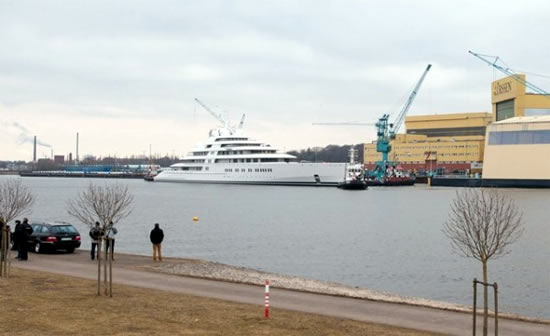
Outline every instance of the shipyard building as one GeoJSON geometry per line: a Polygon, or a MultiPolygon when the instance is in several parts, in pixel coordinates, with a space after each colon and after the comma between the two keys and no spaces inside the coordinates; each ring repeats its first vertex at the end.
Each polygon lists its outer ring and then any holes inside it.
{"type": "Polygon", "coordinates": [[[485,147],[483,174],[483,181],[485,186],[550,187],[550,95],[526,93],[525,85],[526,79],[524,75],[518,75],[519,79],[508,77],[492,82],[492,95],[493,123],[488,126],[485,147]]]}
{"type": "MultiPolygon", "coordinates": [[[[419,173],[431,171],[438,171],[442,173],[459,172],[470,172],[480,170],[482,165],[484,151],[486,127],[492,120],[491,114],[487,112],[480,112],[476,113],[461,113],[434,115],[416,116],[405,117],[406,134],[397,134],[391,144],[392,148],[390,155],[390,161],[399,162],[402,169],[415,171],[419,173]]],[[[376,151],[376,142],[364,146],[364,162],[368,169],[372,169],[377,161],[381,161],[381,154],[376,151]]]]}
{"type": "MultiPolygon", "coordinates": [[[[550,182],[550,104],[550,95],[532,94],[526,92],[525,75],[517,75],[516,78],[508,77],[491,82],[491,97],[492,109],[491,113],[481,112],[417,116],[407,117],[405,121],[406,133],[397,135],[391,144],[390,160],[398,162],[403,169],[421,172],[436,171],[440,173],[463,173],[483,172],[483,178],[495,185],[524,185],[529,183],[540,186],[550,182]]],[[[377,161],[381,161],[381,154],[376,152],[376,143],[365,144],[364,153],[364,163],[368,169],[372,169],[377,161]]]]}

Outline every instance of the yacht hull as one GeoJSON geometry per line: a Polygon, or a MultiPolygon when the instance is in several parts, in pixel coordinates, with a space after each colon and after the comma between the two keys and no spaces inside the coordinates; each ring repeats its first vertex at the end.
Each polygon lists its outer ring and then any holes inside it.
{"type": "Polygon", "coordinates": [[[236,184],[273,185],[302,186],[336,186],[343,181],[346,171],[346,163],[298,163],[294,162],[286,163],[282,162],[280,163],[243,163],[223,164],[219,163],[203,165],[201,171],[194,171],[174,169],[163,170],[161,173],[154,177],[155,182],[212,183],[236,184]]]}

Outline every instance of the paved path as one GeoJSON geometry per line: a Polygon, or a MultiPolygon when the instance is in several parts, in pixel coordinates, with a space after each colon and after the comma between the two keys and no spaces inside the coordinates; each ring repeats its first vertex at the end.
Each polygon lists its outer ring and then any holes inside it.
{"type": "MultiPolygon", "coordinates": [[[[271,306],[275,309],[274,316],[277,308],[281,308],[362,321],[380,323],[396,326],[456,335],[471,335],[471,315],[467,314],[412,306],[299,292],[288,290],[272,288],[270,292],[271,296],[271,306]]],[[[157,273],[137,269],[136,266],[152,264],[151,258],[140,256],[119,254],[114,264],[113,279],[115,283],[182,293],[243,303],[263,305],[264,297],[264,287],[240,284],[157,273]]],[[[78,251],[73,254],[53,254],[39,255],[30,253],[28,262],[13,261],[13,266],[25,269],[55,273],[89,279],[97,279],[97,264],[89,260],[89,251],[78,251]]],[[[500,319],[499,324],[499,335],[550,335],[550,325],[500,319]]]]}

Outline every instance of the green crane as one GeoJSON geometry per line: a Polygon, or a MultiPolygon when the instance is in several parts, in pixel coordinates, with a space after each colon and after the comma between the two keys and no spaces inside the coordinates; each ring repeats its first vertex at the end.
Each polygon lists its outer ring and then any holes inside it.
{"type": "MultiPolygon", "coordinates": [[[[389,160],[389,154],[391,151],[391,140],[395,139],[396,135],[403,123],[406,115],[416,96],[428,72],[431,68],[431,64],[428,64],[426,68],[394,122],[391,124],[389,120],[390,114],[385,114],[374,124],[377,130],[377,144],[376,148],[378,152],[382,154],[382,160],[376,162],[376,166],[373,171],[369,172],[369,176],[374,177],[380,180],[384,177],[386,167],[395,164],[389,160]]],[[[354,122],[323,122],[321,123],[314,123],[311,125],[332,126],[372,126],[374,123],[354,122]]]]}
{"type": "Polygon", "coordinates": [[[431,64],[428,64],[424,72],[408,98],[405,104],[393,123],[390,123],[389,118],[389,114],[385,114],[380,118],[378,120],[375,125],[377,130],[377,140],[376,151],[382,154],[382,160],[376,162],[376,166],[370,175],[380,179],[384,176],[385,172],[387,166],[394,165],[389,159],[389,154],[391,151],[391,140],[395,139],[397,133],[402,125],[406,115],[416,96],[428,72],[431,68],[431,64]]]}

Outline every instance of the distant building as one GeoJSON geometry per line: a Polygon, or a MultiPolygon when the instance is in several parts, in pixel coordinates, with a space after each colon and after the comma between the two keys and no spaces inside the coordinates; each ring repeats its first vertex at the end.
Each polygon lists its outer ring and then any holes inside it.
{"type": "MultiPolygon", "coordinates": [[[[391,144],[390,160],[398,162],[403,168],[421,171],[438,171],[442,173],[451,173],[455,171],[474,172],[483,170],[483,179],[495,181],[494,185],[511,185],[550,186],[550,110],[550,95],[527,93],[525,85],[526,75],[517,75],[517,78],[507,77],[492,82],[491,87],[492,113],[464,113],[416,116],[407,117],[405,122],[406,134],[398,134],[391,144]]],[[[371,170],[377,161],[381,161],[381,154],[376,152],[376,143],[365,144],[364,163],[371,170]]]]}
{"type": "Polygon", "coordinates": [[[65,160],[63,155],[55,155],[54,158],[54,163],[57,164],[61,165],[65,163],[65,160]]]}

